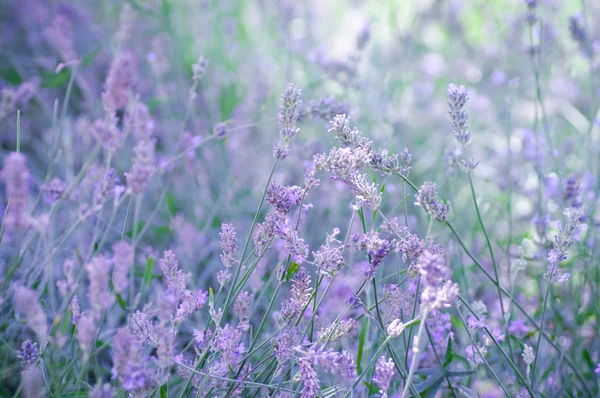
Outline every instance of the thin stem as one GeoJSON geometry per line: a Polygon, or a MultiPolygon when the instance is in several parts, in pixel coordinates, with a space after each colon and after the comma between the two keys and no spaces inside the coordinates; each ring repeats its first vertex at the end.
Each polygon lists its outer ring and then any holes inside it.
{"type": "Polygon", "coordinates": [[[17,110],[17,133],[16,148],[16,152],[19,153],[20,151],[21,138],[20,123],[20,110],[17,110]]]}
{"type": "MultiPolygon", "coordinates": [[[[544,339],[559,353],[564,356],[566,363],[576,376],[588,395],[593,395],[590,390],[585,379],[578,368],[568,356],[564,354],[560,348],[549,335],[545,334],[541,328],[537,323],[511,294],[503,288],[500,287],[501,291],[512,303],[527,319],[531,324],[543,334],[544,339]]],[[[483,266],[466,246],[460,235],[456,230],[454,226],[451,222],[447,221],[445,223],[457,240],[459,244],[465,253],[484,274],[495,286],[500,286],[499,283],[494,278],[483,266]]],[[[417,192],[418,190],[415,184],[406,177],[399,173],[395,173],[417,192]]]]}
{"type": "MultiPolygon", "coordinates": [[[[508,398],[511,395],[501,381],[483,355],[480,350],[478,346],[470,332],[466,322],[462,313],[458,307],[457,310],[460,317],[464,327],[472,343],[473,348],[474,347],[491,374],[502,389],[508,398]]],[[[475,363],[475,357],[474,360],[475,363]]]]}
{"type": "MultiPolygon", "coordinates": [[[[268,178],[267,183],[263,191],[262,196],[256,211],[246,240],[244,246],[241,257],[243,260],[249,245],[250,241],[252,238],[252,234],[256,224],[265,199],[267,190],[270,183],[274,174],[275,169],[279,159],[275,159],[268,178]]],[[[235,286],[241,269],[241,264],[236,270],[232,283],[232,286],[235,286]]],[[[230,301],[233,289],[229,290],[229,291],[225,301],[224,308],[227,308],[230,301]]]]}
{"type": "MultiPolygon", "coordinates": [[[[495,259],[494,253],[489,236],[486,229],[480,212],[472,178],[471,173],[468,173],[468,177],[473,201],[479,223],[482,229],[493,265],[494,274],[496,281],[498,281],[497,291],[501,309],[503,320],[506,323],[506,313],[503,302],[503,299],[500,286],[500,281],[498,271],[497,263],[495,259]]],[[[511,339],[507,339],[508,343],[511,339]]],[[[466,147],[465,152],[466,154],[466,147]]]]}
{"type": "Polygon", "coordinates": [[[408,376],[406,380],[404,389],[402,394],[402,398],[406,397],[410,386],[412,381],[413,376],[417,366],[419,359],[421,340],[428,313],[426,309],[421,316],[421,320],[417,334],[413,346],[413,356],[408,376]]]}
{"type": "MultiPolygon", "coordinates": [[[[542,314],[540,326],[540,331],[538,335],[536,350],[534,361],[532,366],[531,375],[532,386],[535,388],[535,374],[539,356],[542,336],[546,313],[548,300],[551,286],[551,279],[550,279],[547,286],[542,307],[542,314]]],[[[554,270],[554,264],[549,274],[552,275],[554,270]]]]}

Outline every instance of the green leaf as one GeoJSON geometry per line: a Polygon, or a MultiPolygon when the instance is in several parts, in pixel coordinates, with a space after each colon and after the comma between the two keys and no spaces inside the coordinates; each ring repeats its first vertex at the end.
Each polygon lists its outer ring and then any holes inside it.
{"type": "Polygon", "coordinates": [[[443,366],[446,367],[451,363],[454,357],[454,354],[452,344],[452,340],[449,336],[448,338],[448,341],[447,348],[446,352],[443,366]]]}
{"type": "Polygon", "coordinates": [[[0,72],[0,76],[4,80],[5,80],[12,85],[18,85],[22,83],[22,79],[17,70],[13,67],[4,67],[0,72]]]}
{"type": "Polygon", "coordinates": [[[357,357],[356,364],[357,362],[357,373],[359,374],[362,372],[361,367],[362,369],[361,362],[366,337],[368,326],[368,319],[365,319],[362,324],[360,332],[358,348],[357,357]]]}
{"type": "Polygon", "coordinates": [[[71,76],[71,72],[69,68],[65,68],[58,73],[50,72],[40,72],[42,79],[42,87],[47,88],[53,88],[60,87],[66,84],[69,80],[71,76]]]}
{"type": "Polygon", "coordinates": [[[170,214],[176,214],[177,212],[177,208],[175,196],[170,192],[169,192],[166,197],[166,200],[167,208],[170,214]]]}
{"type": "Polygon", "coordinates": [[[422,383],[416,384],[415,386],[419,392],[421,397],[434,397],[441,386],[444,379],[444,371],[439,371],[422,383]]]}
{"type": "Polygon", "coordinates": [[[153,272],[153,266],[154,258],[150,256],[147,261],[146,267],[144,272],[143,283],[146,287],[150,286],[152,280],[153,272]]]}
{"type": "Polygon", "coordinates": [[[293,261],[289,268],[286,275],[286,281],[290,281],[298,271],[300,267],[298,266],[300,265],[293,261]]]}
{"type": "Polygon", "coordinates": [[[122,309],[126,311],[127,310],[127,306],[126,303],[119,293],[116,293],[116,299],[119,305],[122,309]]]}
{"type": "Polygon", "coordinates": [[[99,54],[102,50],[102,46],[98,46],[94,49],[84,57],[81,63],[82,68],[85,68],[90,65],[93,61],[99,54]]]}
{"type": "Polygon", "coordinates": [[[160,397],[162,398],[166,398],[167,396],[166,386],[165,385],[161,385],[160,390],[160,397]]]}
{"type": "Polygon", "coordinates": [[[455,371],[447,371],[445,375],[449,377],[460,377],[469,376],[475,374],[475,370],[459,370],[455,371]]]}
{"type": "Polygon", "coordinates": [[[214,292],[212,288],[213,287],[209,287],[209,306],[210,308],[214,308],[215,301],[214,292]]]}
{"type": "Polygon", "coordinates": [[[233,111],[240,101],[240,98],[237,92],[236,86],[233,84],[223,88],[220,94],[219,101],[220,109],[224,119],[229,119],[233,111]]]}
{"type": "Polygon", "coordinates": [[[595,365],[587,348],[584,348],[582,352],[583,359],[584,359],[590,368],[590,369],[594,370],[595,366],[595,365]]]}
{"type": "Polygon", "coordinates": [[[162,12],[164,17],[168,17],[170,15],[171,11],[171,6],[168,0],[162,0],[161,9],[162,12]]]}

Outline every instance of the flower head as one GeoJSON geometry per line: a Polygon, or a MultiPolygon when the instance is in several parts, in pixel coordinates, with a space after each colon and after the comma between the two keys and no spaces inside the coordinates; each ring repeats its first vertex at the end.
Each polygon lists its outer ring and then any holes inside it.
{"type": "Polygon", "coordinates": [[[23,369],[27,369],[30,366],[36,364],[39,358],[40,354],[38,344],[33,342],[30,340],[25,340],[21,345],[21,349],[18,356],[21,360],[21,365],[23,369]]]}
{"type": "Polygon", "coordinates": [[[378,360],[376,366],[375,372],[373,380],[381,389],[380,393],[385,394],[390,385],[390,384],[395,372],[394,371],[395,366],[393,361],[391,358],[387,359],[382,355],[378,360]]]}
{"type": "Polygon", "coordinates": [[[286,141],[294,137],[298,133],[299,129],[296,125],[299,115],[302,102],[301,99],[301,90],[297,88],[294,84],[289,83],[286,87],[281,96],[281,101],[278,114],[278,120],[279,130],[282,137],[286,141]]]}
{"type": "Polygon", "coordinates": [[[415,205],[422,207],[425,211],[433,217],[441,221],[446,221],[450,210],[450,202],[445,203],[439,198],[436,184],[432,182],[425,182],[419,189],[415,197],[416,200],[415,205]]]}
{"type": "Polygon", "coordinates": [[[462,85],[458,86],[452,83],[448,87],[447,94],[448,92],[448,103],[449,113],[451,120],[451,125],[453,134],[457,141],[463,146],[468,144],[471,135],[467,124],[468,118],[468,113],[463,109],[468,99],[468,90],[462,85]]]}

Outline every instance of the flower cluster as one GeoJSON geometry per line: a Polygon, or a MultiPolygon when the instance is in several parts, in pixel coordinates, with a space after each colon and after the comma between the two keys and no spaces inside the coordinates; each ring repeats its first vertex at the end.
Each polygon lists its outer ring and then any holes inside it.
{"type": "Polygon", "coordinates": [[[416,200],[415,205],[422,207],[424,211],[440,221],[446,221],[450,211],[450,202],[445,203],[439,198],[436,184],[431,182],[425,182],[419,189],[415,197],[416,200]]]}
{"type": "Polygon", "coordinates": [[[558,223],[559,233],[554,238],[554,244],[548,255],[548,269],[544,276],[551,283],[555,282],[564,283],[569,280],[570,274],[564,272],[558,266],[559,263],[567,259],[567,251],[574,242],[579,239],[579,235],[587,229],[587,225],[580,222],[582,213],[581,209],[577,209],[567,208],[564,212],[565,219],[564,224],[558,223]]]}
{"type": "Polygon", "coordinates": [[[445,308],[450,307],[452,303],[457,297],[459,293],[459,288],[457,284],[448,280],[448,270],[445,258],[443,254],[430,252],[429,250],[425,250],[418,260],[416,267],[424,286],[421,296],[421,307],[423,311],[428,312],[441,308],[445,308]]]}

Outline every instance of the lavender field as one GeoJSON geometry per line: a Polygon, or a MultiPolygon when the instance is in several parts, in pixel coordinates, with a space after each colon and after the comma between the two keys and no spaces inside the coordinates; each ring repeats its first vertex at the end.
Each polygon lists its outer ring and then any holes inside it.
{"type": "Polygon", "coordinates": [[[0,397],[242,397],[246,398],[423,397],[600,397],[600,1],[589,0],[0,0],[0,397]]]}

